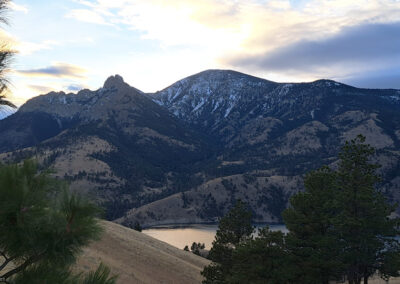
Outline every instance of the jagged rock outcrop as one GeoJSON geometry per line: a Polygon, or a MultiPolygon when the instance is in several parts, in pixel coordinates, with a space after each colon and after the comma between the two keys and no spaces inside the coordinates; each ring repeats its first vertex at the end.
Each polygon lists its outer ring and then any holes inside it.
{"type": "Polygon", "coordinates": [[[83,90],[77,94],[51,93],[31,99],[13,115],[0,122],[0,150],[3,160],[17,160],[34,155],[46,166],[54,167],[60,176],[71,181],[73,189],[85,192],[95,198],[107,208],[107,217],[128,225],[138,221],[145,225],[168,223],[213,222],[226,211],[237,197],[249,202],[255,213],[257,221],[279,222],[282,209],[287,205],[290,195],[302,188],[302,174],[325,164],[334,165],[341,144],[361,133],[368,137],[366,141],[377,148],[377,159],[383,166],[381,170],[384,180],[380,187],[390,199],[400,201],[400,158],[400,90],[360,89],[329,80],[320,80],[309,83],[276,83],[230,70],[208,70],[184,79],[155,94],[147,94],[127,85],[119,75],[108,78],[103,87],[95,91],[83,90]]]}

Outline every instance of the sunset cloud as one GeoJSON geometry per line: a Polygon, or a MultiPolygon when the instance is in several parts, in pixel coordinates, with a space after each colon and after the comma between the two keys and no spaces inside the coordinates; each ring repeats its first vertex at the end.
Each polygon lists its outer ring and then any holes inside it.
{"type": "Polygon", "coordinates": [[[31,0],[14,0],[16,4],[10,14],[13,23],[5,29],[10,33],[0,33],[19,53],[14,57],[15,68],[19,70],[11,80],[21,86],[17,92],[22,96],[37,94],[41,89],[34,90],[27,85],[49,86],[53,89],[77,91],[81,85],[93,89],[100,87],[108,76],[113,73],[122,74],[128,83],[146,92],[159,90],[186,76],[208,69],[231,69],[276,81],[310,81],[322,78],[333,79],[360,86],[400,87],[399,31],[400,27],[400,1],[392,0],[204,0],[80,0],[38,1],[33,5],[31,0]],[[44,67],[49,62],[65,62],[44,67]],[[70,63],[77,62],[88,70],[70,63]]]}
{"type": "Polygon", "coordinates": [[[85,74],[87,71],[81,67],[65,63],[56,63],[47,67],[35,69],[22,70],[18,70],[17,73],[18,74],[29,77],[46,77],[65,78],[80,79],[85,78],[85,74]]]}
{"type": "MultiPolygon", "coordinates": [[[[346,60],[349,53],[344,50],[346,37],[352,30],[355,34],[358,30],[364,34],[363,42],[369,41],[366,28],[376,25],[400,21],[400,1],[390,0],[355,0],[350,2],[345,0],[322,0],[302,1],[303,5],[292,5],[290,1],[282,0],[260,1],[251,0],[245,1],[210,0],[199,1],[193,0],[173,0],[169,1],[153,0],[119,0],[107,1],[103,0],[89,1],[76,1],[94,14],[86,19],[98,17],[97,22],[101,24],[117,24],[126,26],[133,30],[143,31],[143,39],[158,40],[161,45],[172,46],[193,46],[213,49],[213,56],[216,63],[222,66],[235,66],[235,64],[230,65],[226,58],[240,58],[243,63],[255,61],[261,57],[264,63],[277,58],[277,53],[284,55],[282,51],[276,52],[282,48],[288,53],[290,48],[301,47],[305,53],[305,49],[318,49],[318,43],[329,44],[335,36],[341,42],[340,51],[335,53],[335,59],[342,61],[346,60]],[[339,55],[343,50],[343,57],[339,55]]],[[[368,54],[380,56],[377,49],[369,49],[368,54]]],[[[293,68],[285,63],[278,69],[293,68]]],[[[318,55],[319,59],[324,56],[321,48],[318,55]]],[[[74,10],[70,13],[78,13],[79,10],[74,10]]],[[[272,64],[265,64],[266,68],[272,64]]],[[[263,64],[258,64],[261,69],[263,64]]],[[[239,62],[235,59],[233,63],[239,62]]]]}
{"type": "Polygon", "coordinates": [[[35,92],[40,94],[44,94],[48,93],[52,91],[56,91],[52,88],[47,86],[35,85],[28,85],[28,89],[29,88],[35,92]]]}
{"type": "Polygon", "coordinates": [[[326,74],[333,77],[335,72],[357,72],[357,70],[367,70],[375,68],[381,68],[385,66],[400,66],[400,21],[395,23],[379,24],[366,24],[357,26],[345,27],[339,32],[331,36],[324,38],[312,40],[302,40],[264,53],[253,55],[241,55],[227,59],[227,63],[233,66],[249,68],[259,70],[267,70],[281,72],[293,73],[326,74]]]}

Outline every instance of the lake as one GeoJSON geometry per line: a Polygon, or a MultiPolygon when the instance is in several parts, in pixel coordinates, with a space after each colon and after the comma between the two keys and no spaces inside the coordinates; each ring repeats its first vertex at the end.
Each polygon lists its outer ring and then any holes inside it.
{"type": "MultiPolygon", "coordinates": [[[[145,234],[170,244],[178,248],[183,249],[187,245],[190,247],[193,242],[197,242],[204,243],[208,251],[210,249],[216,233],[218,226],[216,225],[209,225],[196,224],[192,225],[186,225],[181,227],[177,226],[163,226],[146,229],[142,231],[145,234]]],[[[270,229],[274,231],[280,231],[287,232],[285,225],[269,225],[270,229]]],[[[260,228],[266,225],[257,225],[256,228],[260,228]]]]}

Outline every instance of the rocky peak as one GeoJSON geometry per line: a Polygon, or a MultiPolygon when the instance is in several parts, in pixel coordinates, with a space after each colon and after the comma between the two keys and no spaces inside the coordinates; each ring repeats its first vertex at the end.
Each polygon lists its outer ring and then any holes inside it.
{"type": "Polygon", "coordinates": [[[124,81],[123,77],[117,74],[113,76],[110,76],[105,82],[103,87],[107,89],[113,88],[117,88],[118,89],[123,86],[127,85],[124,81]]]}

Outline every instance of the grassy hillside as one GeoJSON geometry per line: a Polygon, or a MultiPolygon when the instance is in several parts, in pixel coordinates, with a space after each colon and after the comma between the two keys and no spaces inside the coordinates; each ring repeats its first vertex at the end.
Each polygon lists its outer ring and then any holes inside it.
{"type": "Polygon", "coordinates": [[[174,247],[168,244],[133,230],[111,222],[105,221],[100,221],[105,230],[100,241],[94,243],[84,250],[76,265],[76,269],[80,271],[87,271],[95,269],[101,261],[112,269],[113,273],[119,275],[118,283],[124,284],[135,283],[201,283],[202,279],[200,272],[204,266],[208,265],[210,261],[193,254],[174,247]]]}

